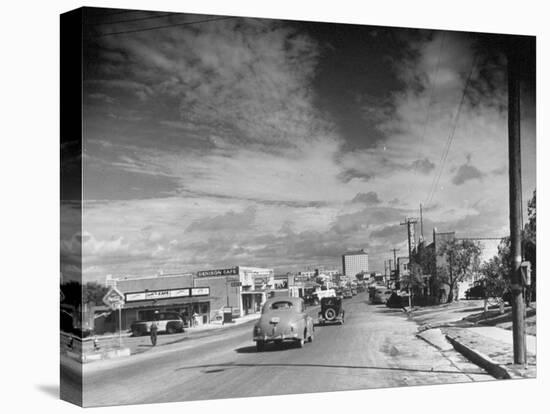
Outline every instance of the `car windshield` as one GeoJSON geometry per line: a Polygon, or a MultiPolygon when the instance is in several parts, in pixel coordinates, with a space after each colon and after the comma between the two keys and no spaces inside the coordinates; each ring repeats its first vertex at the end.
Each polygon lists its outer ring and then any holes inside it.
{"type": "Polygon", "coordinates": [[[279,302],[275,302],[271,304],[270,309],[275,310],[290,310],[293,306],[294,305],[290,302],[286,301],[283,301],[279,302]]]}

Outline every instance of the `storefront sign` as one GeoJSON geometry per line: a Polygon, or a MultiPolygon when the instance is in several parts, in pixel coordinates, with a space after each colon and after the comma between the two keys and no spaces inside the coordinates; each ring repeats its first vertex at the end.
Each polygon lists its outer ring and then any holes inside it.
{"type": "Polygon", "coordinates": [[[209,291],[209,287],[203,287],[201,288],[192,288],[191,291],[191,295],[194,296],[208,296],[210,292],[209,291]]]}
{"type": "Polygon", "coordinates": [[[184,288],[182,289],[173,289],[163,290],[147,291],[130,293],[126,293],[126,302],[134,301],[153,300],[173,298],[182,297],[188,297],[190,294],[190,288],[184,288]]]}
{"type": "Polygon", "coordinates": [[[238,267],[232,267],[234,268],[221,269],[211,270],[201,271],[197,272],[197,277],[221,276],[232,275],[237,275],[239,274],[238,267]]]}

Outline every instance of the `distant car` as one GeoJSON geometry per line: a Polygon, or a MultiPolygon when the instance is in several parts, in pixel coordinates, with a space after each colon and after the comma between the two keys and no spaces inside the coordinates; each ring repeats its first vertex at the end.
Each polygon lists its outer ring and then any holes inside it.
{"type": "Polygon", "coordinates": [[[470,288],[465,291],[465,295],[466,299],[480,299],[485,298],[486,294],[485,287],[481,284],[477,284],[470,288]]]}
{"type": "Polygon", "coordinates": [[[374,293],[373,298],[373,303],[376,304],[385,304],[391,295],[392,294],[392,290],[387,288],[377,288],[374,293]]]}
{"type": "Polygon", "coordinates": [[[386,302],[386,306],[390,308],[403,308],[408,306],[409,304],[409,295],[405,293],[399,294],[400,293],[394,291],[387,300],[386,302]]]}
{"type": "Polygon", "coordinates": [[[351,289],[344,289],[343,292],[343,298],[347,299],[348,298],[352,298],[353,296],[351,289]]]}
{"type": "Polygon", "coordinates": [[[134,321],[131,325],[131,331],[133,336],[138,336],[150,334],[150,328],[154,320],[157,324],[159,334],[163,332],[170,334],[184,332],[184,324],[183,320],[179,314],[175,312],[159,312],[156,317],[150,319],[134,321]]]}
{"type": "Polygon", "coordinates": [[[342,298],[338,296],[336,297],[328,297],[321,299],[321,309],[318,315],[320,324],[330,323],[334,323],[336,322],[342,324],[344,323],[345,312],[342,305],[342,298]]]}
{"type": "Polygon", "coordinates": [[[512,293],[510,289],[507,289],[502,296],[502,301],[503,299],[504,303],[509,305],[510,307],[512,304],[512,299],[513,301],[512,293]]]}
{"type": "Polygon", "coordinates": [[[256,343],[256,348],[258,352],[263,351],[265,344],[269,342],[281,343],[284,341],[294,341],[301,349],[306,341],[312,342],[314,337],[313,319],[305,312],[305,306],[304,302],[301,298],[293,297],[284,298],[280,297],[268,299],[263,306],[260,319],[255,325],[253,331],[253,339],[256,343]]]}

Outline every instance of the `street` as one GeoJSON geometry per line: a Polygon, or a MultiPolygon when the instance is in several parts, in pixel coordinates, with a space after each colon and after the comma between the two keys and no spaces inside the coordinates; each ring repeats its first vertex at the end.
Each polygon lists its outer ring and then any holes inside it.
{"type": "MultiPolygon", "coordinates": [[[[251,338],[253,321],[212,335],[192,340],[176,341],[121,360],[102,361],[84,365],[83,406],[92,406],[179,401],[363,389],[413,385],[443,384],[492,380],[491,376],[456,353],[444,353],[415,336],[418,327],[401,310],[389,309],[382,305],[368,305],[366,292],[345,300],[346,320],[345,325],[316,326],[314,341],[300,349],[291,344],[267,345],[264,352],[258,353],[251,338]]],[[[315,318],[319,307],[311,307],[307,310],[315,318]]]]}

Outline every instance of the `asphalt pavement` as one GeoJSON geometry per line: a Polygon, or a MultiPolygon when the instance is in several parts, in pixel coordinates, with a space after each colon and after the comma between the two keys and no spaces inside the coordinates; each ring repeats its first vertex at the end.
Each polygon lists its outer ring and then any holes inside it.
{"type": "MultiPolygon", "coordinates": [[[[93,406],[180,401],[364,389],[401,386],[443,384],[493,380],[491,376],[453,351],[443,351],[416,337],[417,325],[400,310],[389,309],[381,305],[369,305],[364,293],[343,301],[347,316],[345,325],[316,326],[314,341],[301,349],[291,344],[267,345],[264,352],[256,352],[255,345],[251,338],[253,321],[194,340],[175,341],[150,351],[117,360],[107,360],[83,366],[83,406],[93,406]]],[[[319,308],[310,308],[309,312],[315,317],[319,308]]]]}

